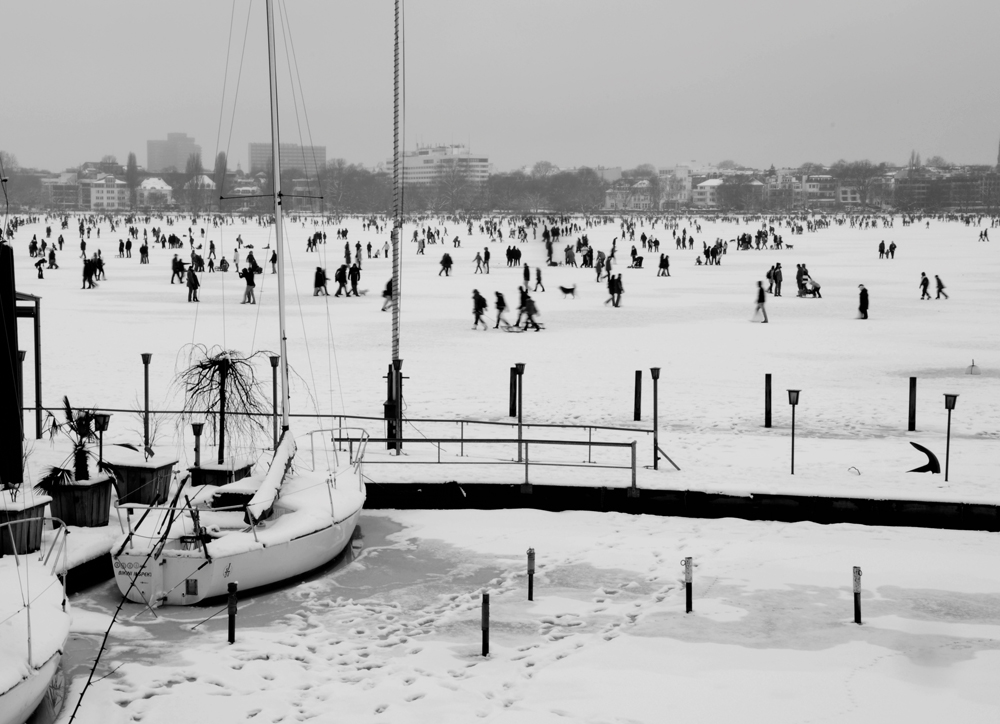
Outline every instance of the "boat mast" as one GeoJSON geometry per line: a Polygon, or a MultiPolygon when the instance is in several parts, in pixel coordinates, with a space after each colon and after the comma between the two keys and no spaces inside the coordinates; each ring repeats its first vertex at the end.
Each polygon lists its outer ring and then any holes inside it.
{"type": "Polygon", "coordinates": [[[285,307],[285,294],[282,221],[281,206],[278,108],[273,9],[272,0],[266,0],[270,91],[272,160],[272,182],[274,206],[278,285],[278,300],[281,368],[282,430],[286,432],[289,428],[289,402],[285,307]]]}

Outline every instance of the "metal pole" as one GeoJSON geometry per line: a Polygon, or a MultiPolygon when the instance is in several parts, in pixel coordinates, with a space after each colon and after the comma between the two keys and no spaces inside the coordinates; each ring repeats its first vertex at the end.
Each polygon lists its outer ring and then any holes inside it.
{"type": "Polygon", "coordinates": [[[792,405],[792,417],[791,440],[791,474],[794,475],[794,453],[795,445],[794,447],[795,437],[795,405],[792,405]]]}
{"type": "Polygon", "coordinates": [[[514,418],[517,414],[517,389],[518,385],[516,368],[512,366],[510,369],[509,405],[509,416],[514,418]]]}
{"type": "Polygon", "coordinates": [[[916,411],[917,389],[917,377],[911,376],[909,379],[909,400],[908,423],[908,431],[912,432],[916,430],[916,411]]]}
{"type": "Polygon", "coordinates": [[[489,593],[482,593],[482,656],[489,656],[489,593]]]}
{"type": "Polygon", "coordinates": [[[951,417],[951,411],[949,408],[948,412],[947,431],[946,454],[945,482],[948,482],[950,455],[950,439],[951,417]]]}
{"type": "Polygon", "coordinates": [[[528,600],[533,602],[533,578],[535,570],[535,551],[533,548],[529,548],[527,552],[527,564],[528,586],[528,600]]]}
{"type": "Polygon", "coordinates": [[[641,370],[636,370],[635,373],[634,396],[634,421],[641,421],[641,397],[642,375],[641,370]]]}
{"type": "Polygon", "coordinates": [[[653,378],[653,422],[654,470],[658,470],[658,459],[659,455],[658,438],[658,375],[653,378]]]}
{"type": "Polygon", "coordinates": [[[692,557],[685,557],[682,563],[684,568],[685,588],[686,613],[691,613],[693,610],[693,561],[692,557]]]}
{"type": "Polygon", "coordinates": [[[769,429],[772,425],[772,418],[771,414],[772,410],[772,375],[769,373],[765,373],[765,396],[764,419],[764,427],[769,429]]]}
{"type": "Polygon", "coordinates": [[[517,392],[518,402],[517,406],[518,418],[518,462],[522,462],[522,449],[521,445],[522,435],[523,413],[523,374],[518,374],[518,387],[517,392]]]}
{"type": "Polygon", "coordinates": [[[149,431],[150,424],[149,381],[149,366],[152,355],[151,353],[141,353],[144,371],[144,447],[148,450],[150,446],[149,431]]]}
{"type": "Polygon", "coordinates": [[[277,369],[280,358],[276,356],[269,357],[272,368],[272,413],[273,443],[275,450],[278,442],[278,403],[277,380],[277,369]]]}
{"type": "Polygon", "coordinates": [[[40,300],[36,299],[34,312],[34,340],[35,394],[36,430],[36,439],[42,439],[42,377],[41,354],[41,345],[40,336],[41,330],[40,313],[41,309],[40,304],[40,300]]]}
{"type": "Polygon", "coordinates": [[[861,580],[862,572],[859,566],[853,566],[853,587],[854,609],[854,622],[859,625],[862,624],[861,613],[861,580]]]}
{"type": "Polygon", "coordinates": [[[20,426],[21,430],[21,436],[22,440],[25,438],[23,422],[24,408],[23,380],[23,362],[26,356],[26,351],[22,350],[18,350],[18,355],[17,378],[18,382],[17,397],[17,411],[22,421],[20,426]]]}
{"type": "Polygon", "coordinates": [[[404,436],[403,429],[403,376],[401,371],[403,360],[398,358],[394,358],[392,364],[395,372],[396,396],[396,405],[395,409],[396,419],[396,454],[400,456],[402,449],[402,441],[404,436]]]}
{"type": "Polygon", "coordinates": [[[229,644],[235,643],[235,629],[237,609],[237,582],[230,582],[227,587],[228,591],[228,640],[229,644]]]}

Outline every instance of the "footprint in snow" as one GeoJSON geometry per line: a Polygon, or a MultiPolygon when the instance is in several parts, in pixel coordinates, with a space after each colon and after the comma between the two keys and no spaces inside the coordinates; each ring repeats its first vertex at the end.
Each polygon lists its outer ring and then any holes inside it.
{"type": "Polygon", "coordinates": [[[426,693],[420,692],[407,697],[404,699],[408,702],[412,702],[420,699],[426,696],[426,693]]]}

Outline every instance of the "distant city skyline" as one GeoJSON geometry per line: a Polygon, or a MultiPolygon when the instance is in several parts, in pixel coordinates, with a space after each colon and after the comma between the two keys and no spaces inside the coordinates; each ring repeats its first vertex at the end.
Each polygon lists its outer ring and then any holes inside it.
{"type": "MultiPolygon", "coordinates": [[[[801,4],[785,0],[674,5],[645,0],[613,5],[592,0],[511,0],[501,3],[426,0],[406,3],[406,145],[464,143],[503,172],[544,160],[560,166],[671,166],[693,159],[716,163],[727,158],[754,167],[830,164],[839,159],[905,163],[911,150],[962,164],[993,164],[1000,132],[1000,95],[995,91],[994,28],[1000,24],[1000,4],[957,0],[946,5],[928,0],[845,0],[834,5],[801,4]]],[[[23,166],[59,171],[111,154],[123,161],[131,150],[141,158],[147,141],[183,131],[202,147],[204,166],[210,167],[218,150],[247,170],[247,144],[269,138],[263,10],[256,4],[230,6],[181,0],[167,5],[110,0],[97,6],[55,0],[51,3],[23,3],[6,8],[6,58],[32,58],[5,77],[5,101],[0,108],[0,148],[16,155],[23,166]],[[138,63],[116,58],[110,71],[97,73],[99,50],[122,51],[139,43],[138,63]]],[[[286,53],[277,30],[283,143],[327,146],[329,157],[374,166],[392,154],[392,3],[333,4],[307,0],[282,7],[294,41],[286,53]]]]}

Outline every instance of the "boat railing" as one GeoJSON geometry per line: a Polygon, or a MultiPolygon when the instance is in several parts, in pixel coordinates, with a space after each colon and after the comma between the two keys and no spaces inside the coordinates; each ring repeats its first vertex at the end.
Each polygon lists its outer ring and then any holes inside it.
{"type": "MultiPolygon", "coordinates": [[[[127,535],[115,555],[120,555],[126,547],[134,548],[134,539],[138,537],[137,529],[147,514],[153,511],[159,511],[169,514],[172,523],[179,516],[187,516],[192,520],[192,528],[206,530],[195,518],[196,514],[208,512],[242,512],[247,523],[247,528],[253,535],[255,542],[259,542],[257,535],[257,524],[249,511],[246,503],[233,505],[205,508],[195,508],[189,504],[179,505],[150,505],[139,503],[121,503],[116,501],[115,506],[120,528],[127,535]],[[143,511],[138,525],[133,526],[132,516],[136,511],[143,511]],[[125,524],[122,523],[122,509],[126,511],[125,524]]],[[[158,532],[156,536],[143,536],[159,543],[165,542],[167,533],[158,532]]],[[[196,529],[196,534],[202,532],[196,529]]]]}
{"type": "Polygon", "coordinates": [[[368,442],[370,438],[369,434],[365,429],[358,427],[337,426],[329,428],[321,428],[307,432],[309,440],[311,470],[316,471],[316,435],[323,435],[324,451],[333,454],[333,468],[335,472],[340,466],[340,457],[339,453],[345,451],[343,445],[347,443],[348,461],[360,479],[361,471],[368,442]]]}

